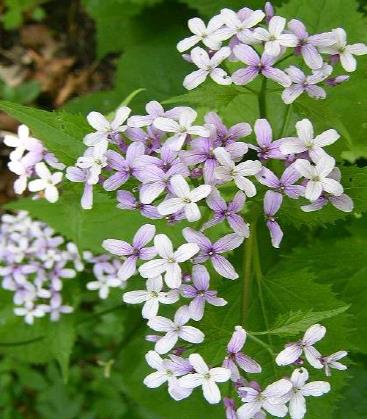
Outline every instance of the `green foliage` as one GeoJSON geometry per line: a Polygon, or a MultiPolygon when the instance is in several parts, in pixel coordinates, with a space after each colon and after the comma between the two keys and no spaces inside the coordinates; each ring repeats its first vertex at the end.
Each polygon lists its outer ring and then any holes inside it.
{"type": "Polygon", "coordinates": [[[37,98],[40,93],[40,84],[36,81],[32,80],[20,84],[19,86],[13,87],[1,82],[0,83],[0,97],[5,100],[14,102],[22,104],[30,104],[33,100],[37,98]]]}
{"type": "Polygon", "coordinates": [[[4,2],[6,7],[5,12],[1,17],[5,30],[13,30],[17,28],[22,25],[23,21],[23,16],[25,13],[30,14],[33,19],[37,21],[44,19],[45,13],[40,5],[50,0],[5,0],[4,2]]]}

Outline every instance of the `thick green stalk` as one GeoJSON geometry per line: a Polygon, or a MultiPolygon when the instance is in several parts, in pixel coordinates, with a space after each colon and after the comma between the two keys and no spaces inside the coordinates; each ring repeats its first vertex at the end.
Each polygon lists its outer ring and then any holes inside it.
{"type": "Polygon", "coordinates": [[[249,304],[250,285],[252,277],[252,271],[253,249],[254,237],[255,231],[252,231],[248,239],[247,239],[243,248],[244,250],[243,258],[244,262],[243,269],[243,284],[242,307],[242,324],[247,320],[249,304]]]}

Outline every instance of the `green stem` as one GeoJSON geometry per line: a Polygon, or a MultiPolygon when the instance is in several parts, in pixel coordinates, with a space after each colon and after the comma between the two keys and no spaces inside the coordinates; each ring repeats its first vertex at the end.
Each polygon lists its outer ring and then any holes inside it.
{"type": "Polygon", "coordinates": [[[287,105],[285,116],[281,130],[279,137],[280,138],[282,138],[287,129],[288,126],[291,113],[291,111],[290,113],[292,105],[291,103],[288,107],[287,105]]]}
{"type": "Polygon", "coordinates": [[[252,231],[249,237],[246,241],[244,247],[244,267],[243,272],[244,270],[243,284],[242,307],[242,324],[246,321],[248,314],[249,301],[250,285],[252,277],[252,266],[253,252],[254,234],[256,234],[256,231],[252,231]]]}
{"type": "Polygon", "coordinates": [[[247,335],[250,339],[259,344],[259,345],[264,347],[269,353],[273,358],[275,354],[274,353],[271,346],[267,344],[260,339],[256,337],[252,334],[250,334],[247,330],[247,335]]]}
{"type": "Polygon", "coordinates": [[[259,93],[258,100],[259,112],[260,118],[265,118],[266,116],[266,91],[267,79],[264,77],[263,76],[261,88],[259,93]]]}

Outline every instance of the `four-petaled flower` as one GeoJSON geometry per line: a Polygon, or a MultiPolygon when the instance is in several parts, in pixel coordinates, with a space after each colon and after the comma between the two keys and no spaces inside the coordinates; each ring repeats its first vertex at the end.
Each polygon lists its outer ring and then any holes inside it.
{"type": "Polygon", "coordinates": [[[217,67],[227,58],[231,55],[231,49],[228,47],[223,47],[212,56],[210,57],[206,51],[199,47],[195,47],[191,52],[191,60],[199,69],[187,75],[184,80],[183,85],[186,89],[191,90],[203,83],[209,75],[216,83],[222,85],[228,85],[232,82],[226,71],[217,67]]]}
{"type": "Polygon", "coordinates": [[[182,295],[187,298],[193,298],[189,305],[189,312],[192,319],[198,321],[202,319],[204,314],[205,302],[215,306],[223,306],[227,304],[227,301],[222,298],[217,297],[217,291],[209,290],[209,286],[210,278],[207,269],[201,265],[193,265],[192,278],[193,285],[184,284],[181,288],[182,295]]]}
{"type": "Polygon", "coordinates": [[[254,360],[248,356],[241,352],[242,349],[245,344],[247,335],[245,330],[240,326],[236,326],[231,338],[227,346],[227,355],[223,363],[223,367],[228,368],[231,372],[231,381],[237,382],[240,378],[240,374],[237,365],[247,373],[260,373],[262,369],[260,365],[254,360]]]}
{"type": "Polygon", "coordinates": [[[179,294],[177,290],[171,290],[167,292],[162,292],[163,286],[162,276],[152,278],[148,278],[146,282],[146,290],[139,290],[123,293],[123,301],[128,304],[139,304],[144,302],[142,313],[143,318],[148,319],[157,316],[159,308],[159,303],[166,304],[172,304],[178,301],[179,297],[179,294]]]}
{"type": "Polygon", "coordinates": [[[173,249],[172,243],[166,235],[162,234],[155,235],[154,242],[155,248],[161,258],[152,260],[142,265],[139,269],[139,273],[145,278],[155,277],[165,272],[165,283],[171,288],[177,288],[181,285],[182,279],[182,272],[179,264],[188,260],[201,250],[196,243],[186,243],[182,245],[175,251],[173,249]]]}
{"type": "Polygon", "coordinates": [[[301,356],[303,352],[307,360],[313,368],[321,369],[323,366],[320,361],[321,355],[313,346],[313,345],[324,337],[326,332],[326,328],[320,324],[316,324],[309,327],[306,331],[302,339],[297,342],[286,345],[285,349],[278,354],[276,358],[276,363],[281,366],[291,364],[297,361],[301,356]]]}
{"type": "Polygon", "coordinates": [[[333,368],[339,370],[346,370],[347,366],[339,362],[338,361],[343,358],[349,354],[345,351],[339,351],[337,352],[332,354],[328,356],[322,356],[320,359],[321,364],[322,364],[325,371],[326,376],[331,376],[331,369],[333,368]]]}
{"type": "Polygon", "coordinates": [[[272,129],[269,123],[266,119],[258,119],[255,123],[254,129],[256,137],[257,145],[249,144],[249,147],[256,150],[258,153],[259,160],[278,159],[283,159],[285,158],[283,154],[280,150],[280,146],[283,142],[283,139],[273,141],[272,129]]]}
{"type": "Polygon", "coordinates": [[[195,371],[195,373],[184,376],[179,379],[179,384],[183,387],[191,389],[201,386],[202,388],[205,399],[211,404],[219,403],[221,399],[221,395],[217,382],[227,382],[230,378],[231,374],[230,370],[222,367],[218,367],[209,369],[209,368],[203,359],[199,354],[190,354],[189,360],[195,371]]]}
{"type": "Polygon", "coordinates": [[[47,166],[42,162],[36,164],[35,169],[36,173],[40,178],[29,182],[28,187],[29,191],[34,192],[44,192],[45,199],[54,204],[58,200],[59,196],[59,192],[56,185],[60,183],[63,177],[63,173],[59,172],[51,173],[47,166]]]}
{"type": "Polygon", "coordinates": [[[155,345],[155,351],[161,354],[168,353],[176,344],[179,338],[188,342],[197,344],[203,342],[204,338],[204,334],[198,329],[194,327],[185,325],[189,322],[190,318],[189,310],[187,306],[182,306],[176,312],[173,321],[167,318],[160,316],[152,317],[148,322],[148,326],[155,331],[160,332],[165,332],[165,335],[159,338],[155,345]]]}
{"type": "Polygon", "coordinates": [[[112,254],[126,258],[118,272],[118,277],[121,281],[125,281],[136,273],[136,264],[138,260],[149,260],[155,257],[157,253],[156,247],[144,247],[153,239],[156,230],[154,225],[145,224],[137,231],[133,239],[132,245],[124,241],[112,239],[103,240],[102,247],[112,254]]]}
{"type": "Polygon", "coordinates": [[[306,413],[306,402],[305,397],[310,396],[318,397],[330,391],[330,383],[323,381],[317,381],[306,383],[309,377],[308,371],[304,368],[299,368],[294,370],[290,378],[293,387],[291,389],[289,393],[289,414],[292,419],[303,419],[306,413]]]}
{"type": "Polygon", "coordinates": [[[210,194],[212,187],[209,185],[201,185],[191,191],[189,185],[182,175],[174,175],[170,181],[171,191],[175,197],[166,199],[156,207],[161,215],[169,215],[184,210],[186,218],[189,222],[193,222],[199,220],[201,216],[197,202],[205,198],[210,194]]]}

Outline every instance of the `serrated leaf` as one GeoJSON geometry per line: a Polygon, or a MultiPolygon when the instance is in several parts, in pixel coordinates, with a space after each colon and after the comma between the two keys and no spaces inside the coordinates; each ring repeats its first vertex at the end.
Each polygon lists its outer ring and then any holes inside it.
{"type": "Polygon", "coordinates": [[[5,101],[0,101],[0,109],[7,113],[30,128],[33,136],[41,140],[46,148],[51,152],[62,162],[66,164],[73,164],[78,157],[82,154],[85,147],[82,141],[83,137],[91,130],[83,117],[79,115],[74,115],[63,112],[49,112],[5,101]]]}

